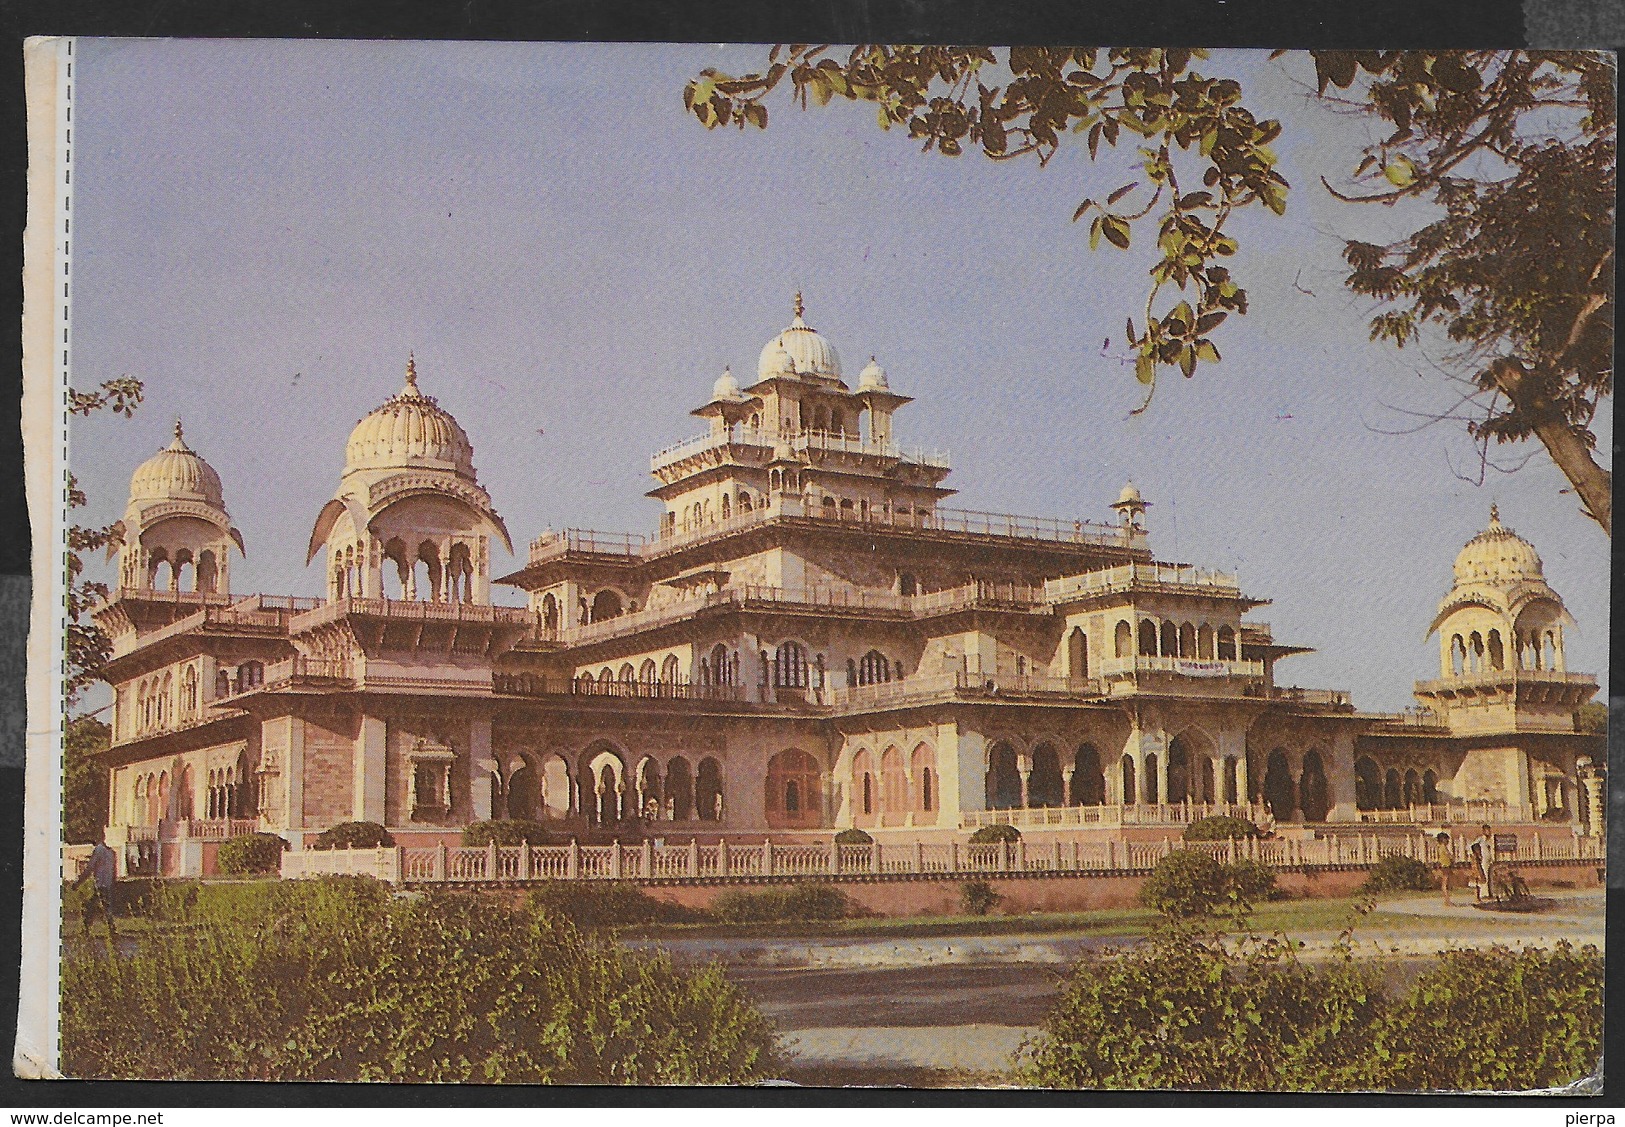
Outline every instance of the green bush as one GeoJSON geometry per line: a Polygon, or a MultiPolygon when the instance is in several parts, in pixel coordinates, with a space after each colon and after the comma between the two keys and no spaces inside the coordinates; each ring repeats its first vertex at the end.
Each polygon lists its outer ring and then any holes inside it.
{"type": "Polygon", "coordinates": [[[1028,1083],[1057,1088],[1196,1089],[1344,1091],[1373,1090],[1525,1090],[1568,1085],[1591,1073],[1601,1061],[1604,959],[1595,947],[1509,950],[1501,947],[1448,950],[1407,989],[1390,997],[1381,968],[1345,956],[1312,966],[1298,962],[1291,940],[1247,936],[1225,940],[1177,925],[1124,952],[1088,954],[1077,966],[1037,1037],[1025,1051],[1020,1074],[1028,1083]]]}
{"type": "Polygon", "coordinates": [[[524,819],[507,819],[476,822],[465,827],[462,832],[463,846],[484,847],[494,840],[499,846],[516,846],[521,844],[542,845],[548,842],[550,833],[546,826],[537,821],[524,819]]]}
{"type": "Polygon", "coordinates": [[[1567,1085],[1587,1075],[1600,1064],[1603,1015],[1604,956],[1593,946],[1576,949],[1561,940],[1554,949],[1457,949],[1445,951],[1404,997],[1389,1007],[1372,1032],[1370,1085],[1393,1089],[1526,1090],[1567,1085]]]}
{"type": "Polygon", "coordinates": [[[257,832],[252,834],[228,839],[219,846],[216,857],[216,867],[222,874],[233,875],[263,874],[279,871],[281,854],[289,848],[289,843],[277,834],[257,832]]]}
{"type": "Polygon", "coordinates": [[[1267,940],[1244,944],[1235,953],[1218,940],[1175,928],[1112,958],[1090,953],[1076,968],[1027,1053],[1022,1072],[1028,1083],[1055,1088],[1294,1090],[1335,1090],[1359,1086],[1371,1027],[1383,1004],[1373,970],[1345,960],[1314,969],[1298,963],[1285,943],[1267,940]]]}
{"type": "Polygon", "coordinates": [[[1186,828],[1182,836],[1186,842],[1217,841],[1262,837],[1261,831],[1255,824],[1245,819],[1221,815],[1213,815],[1191,822],[1186,828]]]}
{"type": "Polygon", "coordinates": [[[712,910],[713,917],[722,922],[735,924],[827,921],[845,918],[859,914],[856,907],[845,893],[833,886],[800,882],[751,892],[735,891],[725,893],[718,898],[712,910]]]}
{"type": "Polygon", "coordinates": [[[984,881],[970,881],[961,885],[959,891],[961,905],[966,913],[975,916],[985,916],[1003,900],[1002,895],[993,889],[989,883],[984,881]]]}
{"type": "Polygon", "coordinates": [[[1373,893],[1400,891],[1428,891],[1438,887],[1438,880],[1432,868],[1425,861],[1393,854],[1382,858],[1372,867],[1362,887],[1362,891],[1373,893]]]}
{"type": "Polygon", "coordinates": [[[841,830],[835,836],[835,844],[845,846],[864,846],[873,844],[874,838],[863,829],[853,827],[841,830]]]}
{"type": "Polygon", "coordinates": [[[1141,903],[1174,919],[1189,919],[1207,916],[1225,907],[1240,909],[1278,894],[1275,875],[1269,868],[1256,862],[1244,860],[1231,864],[1221,863],[1204,850],[1173,850],[1160,860],[1142,886],[1140,896],[1141,903]]]}
{"type": "Polygon", "coordinates": [[[566,920],[583,929],[615,927],[643,924],[689,922],[699,915],[679,905],[650,896],[636,886],[622,882],[576,881],[548,881],[533,890],[526,897],[526,904],[532,911],[566,920]]]}
{"type": "Polygon", "coordinates": [[[1016,842],[1021,840],[1021,832],[1012,825],[1001,823],[996,823],[981,827],[974,831],[969,840],[971,844],[978,845],[1016,842]]]}
{"type": "Polygon", "coordinates": [[[357,821],[337,824],[321,832],[311,847],[322,850],[337,849],[363,849],[395,846],[394,840],[383,826],[374,822],[357,821]]]}
{"type": "Polygon", "coordinates": [[[747,1083],[771,1074],[778,1056],[771,1025],[714,967],[698,972],[679,969],[666,956],[633,954],[554,917],[474,894],[445,893],[396,899],[378,882],[354,878],[203,887],[157,895],[159,915],[182,926],[155,928],[131,949],[93,943],[74,945],[64,959],[61,1001],[63,1068],[75,1077],[425,1082],[694,1084],[747,1083]]]}

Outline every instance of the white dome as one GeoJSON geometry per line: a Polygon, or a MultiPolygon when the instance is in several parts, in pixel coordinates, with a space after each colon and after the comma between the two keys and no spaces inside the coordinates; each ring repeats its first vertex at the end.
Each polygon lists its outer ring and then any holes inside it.
{"type": "Polygon", "coordinates": [[[886,372],[873,355],[868,363],[859,374],[859,390],[876,389],[889,389],[886,372]]]}
{"type": "Polygon", "coordinates": [[[830,342],[804,323],[801,296],[797,293],[794,318],[790,326],[779,333],[764,346],[760,357],[758,371],[760,378],[765,379],[784,373],[788,370],[780,353],[786,355],[791,363],[795,374],[810,374],[836,378],[841,377],[841,366],[837,352],[830,342]]]}
{"type": "Polygon", "coordinates": [[[472,446],[463,428],[431,398],[417,388],[415,361],[408,359],[406,384],[401,391],[357,423],[347,442],[345,472],[368,469],[442,468],[473,479],[472,446]]]}
{"type": "Polygon", "coordinates": [[[712,400],[734,400],[742,397],[740,387],[730,368],[725,368],[724,373],[714,382],[712,390],[712,400]]]}
{"type": "Polygon", "coordinates": [[[1490,525],[1470,540],[1459,553],[1454,565],[1454,574],[1458,584],[1479,580],[1506,581],[1543,578],[1543,565],[1533,545],[1500,522],[1498,508],[1492,505],[1490,525]]]}
{"type": "Polygon", "coordinates": [[[216,471],[185,443],[181,423],[177,419],[171,444],[140,465],[131,478],[130,498],[133,503],[169,500],[200,501],[224,512],[222,483],[216,471]]]}
{"type": "Polygon", "coordinates": [[[1120,494],[1116,504],[1120,506],[1144,504],[1141,493],[1131,481],[1125,485],[1120,494]]]}

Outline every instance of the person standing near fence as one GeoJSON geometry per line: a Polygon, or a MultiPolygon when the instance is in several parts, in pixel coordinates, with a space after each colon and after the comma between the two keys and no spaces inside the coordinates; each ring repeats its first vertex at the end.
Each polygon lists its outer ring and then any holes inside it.
{"type": "Polygon", "coordinates": [[[1445,906],[1452,906],[1451,891],[1452,872],[1455,862],[1452,842],[1449,833],[1441,831],[1435,837],[1434,853],[1443,892],[1443,902],[1445,906]]]}
{"type": "Polygon", "coordinates": [[[1481,834],[1474,842],[1472,848],[1476,856],[1478,873],[1481,884],[1482,899],[1489,899],[1493,897],[1492,882],[1492,873],[1494,861],[1494,836],[1490,824],[1483,824],[1481,828],[1481,834]]]}

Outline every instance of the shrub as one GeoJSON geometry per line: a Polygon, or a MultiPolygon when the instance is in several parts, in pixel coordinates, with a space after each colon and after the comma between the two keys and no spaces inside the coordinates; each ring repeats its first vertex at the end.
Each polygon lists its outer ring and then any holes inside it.
{"type": "Polygon", "coordinates": [[[665,955],[636,955],[557,919],[474,894],[441,893],[396,900],[377,882],[353,878],[194,888],[190,908],[172,904],[182,924],[121,951],[110,943],[77,945],[64,958],[61,1003],[63,1069],[80,1077],[428,1082],[694,1084],[746,1083],[769,1075],[778,1058],[771,1026],[714,967],[696,972],[679,969],[665,955]],[[216,896],[219,888],[252,895],[216,896]]]}
{"type": "Polygon", "coordinates": [[[1055,1088],[1123,1088],[1328,1090],[1358,1086],[1371,1027],[1383,1006],[1373,970],[1345,960],[1314,969],[1298,963],[1285,943],[1267,940],[1241,944],[1239,952],[1183,929],[1172,929],[1133,949],[1108,957],[1093,953],[1080,962],[1029,1050],[1021,1072],[1030,1083],[1055,1088]]]}
{"type": "Polygon", "coordinates": [[[1204,850],[1174,850],[1159,861],[1140,890],[1141,903],[1177,920],[1207,916],[1224,907],[1243,908],[1264,899],[1274,899],[1278,894],[1275,875],[1268,867],[1253,861],[1243,860],[1230,864],[1221,863],[1204,850]]]}
{"type": "Polygon", "coordinates": [[[1255,824],[1246,819],[1221,815],[1215,815],[1202,818],[1192,822],[1187,826],[1182,836],[1186,842],[1207,841],[1217,841],[1262,837],[1261,832],[1255,824]]]}
{"type": "Polygon", "coordinates": [[[971,881],[962,884],[959,891],[961,904],[967,914],[978,916],[985,916],[1004,899],[987,881],[971,881]]]}
{"type": "Polygon", "coordinates": [[[1603,957],[1596,947],[1575,948],[1561,940],[1554,949],[1496,947],[1446,950],[1401,999],[1389,1007],[1371,1034],[1371,1070],[1367,1081],[1374,1087],[1400,1089],[1524,1090],[1568,1085],[1592,1072],[1600,1062],[1603,1015],[1603,957]]]}
{"type": "Polygon", "coordinates": [[[841,830],[835,836],[835,844],[845,846],[863,846],[873,844],[874,839],[871,835],[862,829],[853,827],[841,830]]]}
{"type": "Polygon", "coordinates": [[[277,834],[257,832],[252,834],[228,839],[219,846],[216,858],[217,869],[223,874],[238,875],[271,873],[279,871],[281,854],[289,848],[289,843],[277,834]]]}
{"type": "Polygon", "coordinates": [[[620,882],[576,881],[549,881],[532,890],[526,898],[526,905],[531,911],[566,920],[583,929],[618,927],[641,924],[689,922],[698,914],[681,906],[651,896],[632,884],[620,882]]]}
{"type": "Polygon", "coordinates": [[[1001,823],[996,823],[978,828],[970,837],[970,843],[976,845],[1004,843],[1012,843],[1021,840],[1021,832],[1012,825],[1001,823]]]}
{"type": "Polygon", "coordinates": [[[499,846],[514,846],[522,844],[537,845],[547,844],[550,834],[548,830],[541,822],[525,819],[507,819],[476,822],[465,827],[462,832],[463,846],[484,847],[494,840],[499,846]]]}
{"type": "Polygon", "coordinates": [[[738,924],[792,922],[818,922],[845,918],[858,914],[856,907],[845,893],[833,886],[807,883],[796,883],[752,892],[738,891],[725,893],[717,899],[712,913],[719,921],[738,924]]]}
{"type": "Polygon", "coordinates": [[[1278,886],[1275,872],[1266,865],[1256,861],[1241,859],[1224,866],[1227,879],[1234,894],[1243,903],[1252,904],[1267,900],[1275,900],[1284,896],[1278,886]]]}
{"type": "Polygon", "coordinates": [[[1381,858],[1371,869],[1362,887],[1362,891],[1374,893],[1398,891],[1428,891],[1438,887],[1438,881],[1430,866],[1424,861],[1395,854],[1381,858]]]}
{"type": "Polygon", "coordinates": [[[373,822],[357,821],[337,824],[321,832],[311,847],[317,849],[362,849],[394,846],[395,842],[382,825],[373,822]]]}

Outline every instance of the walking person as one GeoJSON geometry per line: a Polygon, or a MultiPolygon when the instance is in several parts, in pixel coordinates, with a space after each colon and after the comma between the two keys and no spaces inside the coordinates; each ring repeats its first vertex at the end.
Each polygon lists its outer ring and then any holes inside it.
{"type": "Polygon", "coordinates": [[[82,903],[81,934],[89,934],[92,915],[100,914],[107,926],[109,939],[117,934],[112,908],[112,897],[116,879],[116,855],[104,840],[99,840],[90,855],[85,873],[80,879],[90,884],[90,895],[82,903]]]}
{"type": "Polygon", "coordinates": [[[1447,832],[1440,831],[1435,837],[1435,864],[1438,869],[1443,893],[1443,902],[1445,906],[1452,906],[1451,891],[1452,870],[1455,864],[1453,848],[1450,836],[1447,832]]]}

